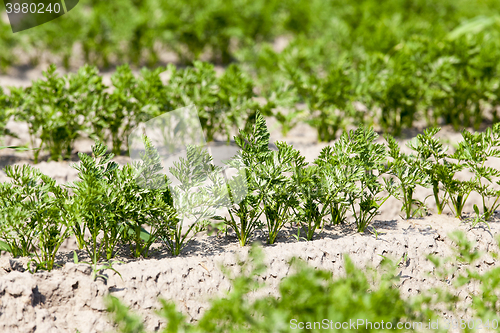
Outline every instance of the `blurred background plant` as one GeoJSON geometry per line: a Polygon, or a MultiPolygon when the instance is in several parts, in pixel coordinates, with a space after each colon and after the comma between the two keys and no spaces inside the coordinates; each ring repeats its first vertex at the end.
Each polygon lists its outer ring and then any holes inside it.
{"type": "MultiPolygon", "coordinates": [[[[103,129],[111,131],[114,152],[119,154],[127,130],[138,121],[151,116],[152,110],[168,111],[192,103],[196,104],[209,141],[220,135],[230,138],[229,128],[234,125],[239,128],[254,116],[257,103],[254,97],[261,97],[266,101],[260,106],[265,117],[275,117],[285,134],[300,122],[306,122],[316,129],[319,141],[331,141],[350,124],[376,125],[380,129],[396,136],[422,119],[429,126],[450,124],[459,129],[497,122],[500,103],[499,53],[500,47],[500,10],[495,0],[471,1],[390,0],[380,1],[265,0],[192,1],[188,3],[179,0],[109,1],[81,0],[77,9],[52,22],[20,34],[11,34],[6,20],[0,20],[0,69],[7,71],[13,66],[52,61],[67,69],[78,67],[81,62],[103,68],[119,66],[113,78],[114,91],[103,94],[96,90],[94,95],[107,101],[97,104],[98,118],[93,135],[104,138],[103,129]],[[136,67],[164,68],[146,71],[142,79],[133,78],[123,63],[136,67]],[[165,70],[166,54],[174,52],[176,65],[189,66],[178,70],[171,65],[165,70]],[[167,69],[169,78],[166,89],[159,84],[158,75],[167,69]],[[214,69],[213,64],[224,66],[221,78],[214,69]]],[[[46,83],[35,81],[27,102],[34,122],[37,112],[62,113],[47,126],[34,126],[32,130],[42,136],[63,136],[61,148],[47,138],[40,138],[54,159],[67,154],[67,147],[81,131],[79,122],[70,113],[79,113],[84,117],[90,112],[83,108],[75,108],[64,97],[76,91],[61,86],[64,78],[51,76],[46,83]],[[41,96],[43,89],[55,88],[56,81],[60,88],[51,98],[41,96]],[[57,123],[66,121],[73,127],[64,134],[57,123]]],[[[15,104],[0,99],[0,110],[15,104]]],[[[5,121],[4,111],[0,111],[0,131],[5,121]]],[[[88,78],[96,79],[95,73],[86,68],[88,78]]],[[[17,94],[15,90],[1,97],[17,94]]]]}

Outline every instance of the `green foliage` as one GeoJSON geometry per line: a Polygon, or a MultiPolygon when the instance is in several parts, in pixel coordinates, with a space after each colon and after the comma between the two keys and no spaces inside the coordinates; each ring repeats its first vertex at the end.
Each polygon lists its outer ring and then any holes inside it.
{"type": "Polygon", "coordinates": [[[68,203],[69,199],[67,191],[56,184],[54,180],[28,165],[9,167],[5,170],[8,177],[12,179],[11,183],[2,183],[0,188],[1,212],[1,238],[14,257],[21,256],[31,256],[30,263],[34,263],[33,271],[40,269],[50,270],[54,267],[55,256],[60,246],[69,236],[71,232],[71,222],[68,216],[70,208],[68,203]]]}
{"type": "Polygon", "coordinates": [[[323,219],[329,206],[329,201],[321,202],[325,197],[322,192],[324,189],[320,180],[318,169],[314,166],[307,166],[302,157],[298,162],[296,166],[293,167],[291,183],[287,195],[292,197],[294,200],[288,199],[288,203],[296,216],[294,218],[299,228],[297,238],[300,239],[300,232],[302,228],[306,233],[306,240],[312,240],[316,230],[323,227],[323,219]]]}
{"type": "Polygon", "coordinates": [[[133,255],[147,257],[152,244],[170,237],[169,230],[176,225],[178,220],[176,211],[173,207],[173,199],[165,175],[159,174],[158,161],[159,156],[150,141],[145,140],[149,150],[142,156],[142,161],[119,168],[117,164],[111,160],[114,155],[106,153],[106,146],[98,142],[92,148],[92,156],[80,153],[80,163],[73,166],[78,170],[79,181],[65,186],[72,190],[71,196],[66,189],[56,184],[53,179],[40,173],[37,169],[27,165],[6,168],[7,177],[12,178],[12,183],[0,183],[1,212],[1,233],[2,249],[11,252],[13,256],[32,256],[31,262],[36,264],[35,269],[52,270],[56,254],[63,241],[71,235],[75,235],[79,249],[85,249],[95,272],[112,266],[109,260],[115,256],[116,247],[120,244],[129,244],[133,255]],[[109,263],[97,269],[98,263],[103,256],[109,263]],[[160,181],[162,186],[150,187],[140,187],[160,181]],[[148,183],[141,182],[141,177],[148,177],[148,183]]]}
{"type": "Polygon", "coordinates": [[[441,214],[446,203],[447,198],[439,195],[441,189],[440,185],[442,180],[449,179],[448,166],[444,159],[448,155],[446,154],[447,148],[438,140],[440,139],[434,137],[440,130],[440,128],[432,128],[428,129],[425,129],[423,134],[418,134],[417,137],[408,143],[408,147],[415,151],[420,162],[418,164],[419,168],[429,177],[432,187],[438,214],[441,214]]]}
{"type": "Polygon", "coordinates": [[[393,160],[389,162],[388,166],[389,172],[392,175],[398,180],[396,196],[398,199],[402,199],[402,206],[401,211],[405,212],[405,218],[408,219],[416,215],[423,216],[426,209],[425,205],[420,201],[412,197],[417,186],[428,187],[430,184],[429,175],[422,171],[429,168],[422,159],[418,159],[413,155],[408,155],[401,152],[399,146],[393,136],[387,135],[386,139],[388,143],[389,151],[389,155],[393,160]]]}
{"type": "Polygon", "coordinates": [[[16,135],[6,129],[7,120],[13,118],[28,123],[31,147],[35,150],[34,159],[38,162],[40,153],[48,151],[52,160],[68,159],[71,155],[75,142],[78,138],[87,136],[95,140],[112,143],[112,150],[115,155],[121,154],[123,149],[127,147],[127,141],[132,129],[140,123],[167,112],[193,104],[197,106],[202,127],[208,142],[223,136],[229,141],[232,131],[236,128],[248,128],[252,125],[258,105],[254,99],[254,84],[252,79],[236,65],[231,65],[221,77],[216,77],[214,66],[206,63],[195,62],[194,67],[178,70],[173,65],[166,68],[159,68],[152,71],[143,68],[140,76],[136,78],[128,65],[119,66],[111,78],[113,90],[109,92],[109,87],[103,84],[102,79],[95,67],[84,66],[79,69],[78,73],[59,76],[54,65],[44,72],[45,80],[41,79],[33,82],[32,86],[25,88],[10,88],[9,95],[0,90],[0,135],[16,135]],[[166,70],[170,76],[167,84],[163,84],[159,75],[166,70]]]}
{"type": "Polygon", "coordinates": [[[168,230],[164,231],[163,241],[172,255],[178,256],[189,240],[205,228],[209,219],[214,216],[217,208],[224,204],[226,199],[224,190],[227,190],[221,172],[221,168],[216,166],[212,162],[212,158],[208,152],[204,147],[189,145],[186,152],[186,158],[180,158],[169,171],[181,183],[171,187],[171,191],[174,205],[177,214],[168,230]]]}
{"type": "Polygon", "coordinates": [[[327,69],[327,74],[324,78],[318,75],[308,75],[296,69],[286,67],[288,71],[294,71],[289,74],[294,85],[297,89],[297,93],[300,98],[306,102],[310,114],[307,122],[312,126],[317,129],[319,141],[324,141],[328,142],[335,139],[337,131],[344,128],[346,124],[344,117],[350,113],[345,111],[350,100],[349,94],[351,90],[351,79],[348,75],[349,69],[345,63],[346,61],[342,59],[337,65],[327,69]]]}
{"type": "Polygon", "coordinates": [[[374,142],[378,135],[370,128],[361,127],[355,130],[344,132],[341,137],[336,143],[338,145],[337,150],[343,153],[342,158],[347,166],[355,170],[363,170],[358,173],[358,177],[353,179],[355,186],[350,186],[345,194],[345,198],[354,216],[358,231],[363,232],[369,224],[378,213],[381,206],[390,196],[394,189],[394,185],[385,178],[382,184],[380,177],[385,172],[384,163],[387,155],[386,148],[383,144],[374,142]],[[388,191],[388,195],[382,192],[388,191]]]}
{"type": "Polygon", "coordinates": [[[106,146],[98,142],[92,148],[92,157],[80,152],[79,155],[81,162],[72,166],[78,171],[79,180],[70,185],[75,195],[75,199],[72,203],[73,207],[74,231],[80,249],[84,247],[93,263],[98,262],[104,249],[108,260],[114,256],[114,249],[119,240],[123,222],[116,214],[118,210],[116,204],[121,195],[113,186],[113,175],[118,166],[116,162],[111,161],[113,154],[106,154],[106,146]],[[91,239],[85,240],[85,234],[88,230],[91,239]],[[102,238],[99,244],[98,237],[102,238]]]}
{"type": "Polygon", "coordinates": [[[451,156],[467,167],[470,172],[474,173],[475,177],[471,181],[475,190],[480,194],[482,198],[484,218],[488,221],[500,204],[498,200],[500,196],[500,191],[493,188],[494,180],[500,181],[500,171],[494,168],[485,166],[487,159],[493,157],[497,158],[500,157],[500,127],[497,123],[492,129],[488,128],[484,133],[471,133],[465,130],[462,132],[463,140],[459,144],[457,151],[451,156]],[[489,199],[493,199],[493,203],[489,204],[489,199]]]}
{"type": "Polygon", "coordinates": [[[55,66],[51,65],[44,75],[46,79],[34,81],[32,85],[24,90],[18,89],[12,92],[12,103],[17,112],[14,119],[28,123],[32,147],[37,149],[34,154],[35,163],[38,162],[39,153],[45,148],[49,151],[50,159],[57,160],[70,157],[75,140],[82,134],[88,121],[88,108],[79,101],[81,93],[87,94],[81,90],[87,90],[87,85],[81,81],[92,80],[84,68],[75,76],[69,76],[61,77],[57,75],[55,66]],[[40,139],[40,144],[37,144],[37,139],[40,139]]]}
{"type": "Polygon", "coordinates": [[[95,111],[99,102],[99,97],[104,88],[95,68],[84,66],[75,74],[60,76],[56,73],[56,67],[51,65],[44,75],[46,79],[34,81],[31,87],[24,88],[10,88],[10,94],[5,101],[8,112],[6,116],[14,115],[15,120],[27,122],[31,141],[31,146],[35,151],[33,156],[36,164],[40,153],[45,149],[50,153],[50,159],[57,160],[70,157],[75,140],[88,131],[87,124],[90,119],[91,112],[95,111]]]}
{"type": "Polygon", "coordinates": [[[120,241],[129,243],[134,257],[147,257],[152,244],[159,241],[163,237],[176,221],[176,212],[172,205],[172,198],[170,190],[165,186],[158,188],[143,187],[138,184],[137,179],[137,169],[129,165],[127,165],[115,172],[113,181],[115,185],[113,191],[120,193],[120,197],[113,203],[116,208],[116,214],[120,220],[124,221],[123,228],[123,235],[120,241]],[[148,231],[144,230],[147,226],[148,231]]]}
{"type": "Polygon", "coordinates": [[[115,89],[113,91],[106,100],[106,104],[102,107],[96,115],[97,119],[97,123],[101,124],[110,131],[113,148],[113,153],[118,156],[121,152],[123,138],[127,138],[130,134],[130,132],[135,125],[137,120],[140,116],[140,106],[134,99],[135,92],[137,85],[137,81],[128,65],[124,65],[117,68],[116,72],[111,77],[112,82],[115,89]]]}
{"type": "MultiPolygon", "coordinates": [[[[224,219],[225,223],[234,230],[241,246],[246,245],[254,230],[260,226],[260,218],[263,213],[261,206],[264,199],[262,193],[256,190],[260,180],[257,173],[253,172],[257,165],[268,158],[271,153],[269,146],[269,139],[270,135],[267,129],[266,122],[260,113],[257,113],[254,128],[249,132],[240,131],[238,136],[235,136],[235,142],[242,149],[235,158],[236,162],[245,167],[247,171],[245,174],[248,188],[248,192],[245,198],[241,202],[233,204],[228,210],[230,217],[224,219]]],[[[264,187],[267,185],[262,181],[264,187]]]]}
{"type": "MultiPolygon", "coordinates": [[[[172,206],[172,196],[165,180],[160,187],[140,187],[145,184],[140,180],[147,176],[166,177],[158,174],[158,156],[151,145],[150,141],[146,141],[148,148],[147,152],[142,156],[143,160],[133,166],[129,165],[119,168],[115,162],[111,161],[113,154],[106,154],[106,146],[98,142],[92,147],[93,157],[83,154],[79,154],[81,161],[79,165],[73,165],[79,172],[78,176],[80,180],[70,186],[75,194],[72,200],[74,225],[73,230],[80,248],[85,248],[94,265],[98,262],[104,251],[107,261],[114,257],[116,246],[121,242],[128,242],[135,257],[142,256],[146,257],[152,244],[161,238],[176,220],[175,211],[172,206]],[[86,240],[84,235],[87,230],[90,234],[90,238],[86,240]],[[149,227],[149,231],[144,230],[145,226],[149,227]]],[[[148,181],[155,181],[153,177],[148,181]]]]}
{"type": "Polygon", "coordinates": [[[9,111],[11,107],[11,101],[8,95],[4,93],[4,89],[0,86],[0,138],[3,136],[11,134],[9,130],[7,128],[7,123],[11,115],[9,111]]]}
{"type": "Polygon", "coordinates": [[[347,153],[347,147],[346,136],[344,135],[339,140],[331,146],[324,147],[318,157],[314,162],[317,167],[315,171],[320,175],[322,184],[320,201],[323,205],[323,214],[330,214],[330,223],[334,225],[346,222],[346,213],[353,203],[355,199],[351,194],[356,192],[356,181],[360,179],[363,175],[364,170],[358,163],[349,163],[350,157],[347,153]]]}
{"type": "Polygon", "coordinates": [[[2,46],[6,51],[2,57],[3,65],[7,66],[15,61],[12,52],[15,47],[38,47],[40,51],[49,50],[62,56],[64,64],[68,64],[74,42],[82,44],[85,61],[107,66],[113,57],[118,61],[147,62],[151,64],[157,61],[161,46],[167,46],[183,60],[192,62],[208,51],[213,61],[228,63],[243,51],[284,34],[297,38],[304,36],[310,39],[329,38],[338,49],[360,52],[389,52],[399,43],[414,35],[451,40],[456,40],[464,36],[494,31],[498,25],[496,2],[486,1],[475,4],[462,0],[452,2],[448,0],[439,2],[390,0],[381,5],[375,1],[356,2],[352,1],[333,2],[297,0],[277,1],[216,1],[209,3],[195,1],[188,3],[177,0],[167,2],[156,0],[142,2],[128,1],[123,2],[111,1],[104,3],[92,0],[84,0],[69,17],[65,16],[47,26],[42,26],[24,38],[11,36],[7,23],[2,23],[2,46]]]}
{"type": "MultiPolygon", "coordinates": [[[[290,0],[218,0],[207,3],[200,0],[187,2],[179,0],[109,1],[82,0],[70,14],[21,36],[12,34],[6,22],[0,22],[0,69],[17,64],[15,53],[24,52],[34,65],[47,51],[68,69],[75,45],[81,46],[85,63],[101,66],[117,65],[119,74],[115,75],[117,92],[93,95],[110,98],[99,110],[100,124],[95,125],[93,138],[113,137],[113,152],[118,153],[129,129],[138,118],[151,117],[153,110],[169,111],[191,102],[199,106],[201,119],[209,141],[219,134],[231,138],[228,127],[242,127],[255,116],[257,102],[251,99],[255,90],[269,102],[262,109],[263,115],[275,117],[285,133],[303,120],[316,129],[319,141],[330,141],[349,124],[376,124],[385,131],[398,135],[422,118],[430,127],[441,123],[452,124],[457,130],[471,126],[477,129],[488,117],[485,112],[492,110],[494,123],[499,119],[496,109],[500,104],[499,53],[500,47],[500,12],[494,0],[472,3],[466,0],[442,0],[437,3],[429,0],[388,0],[381,4],[375,0],[354,1],[290,0]],[[133,80],[121,64],[130,63],[152,67],[160,63],[160,54],[168,50],[176,53],[180,63],[194,66],[179,71],[171,70],[172,94],[166,93],[160,100],[156,84],[151,90],[156,100],[148,104],[140,82],[133,80]],[[215,75],[212,63],[229,65],[220,78],[215,75]],[[199,63],[202,58],[209,59],[211,63],[199,63]],[[284,49],[280,44],[284,38],[286,42],[284,49]]],[[[71,110],[66,117],[55,111],[50,124],[34,125],[33,136],[46,132],[42,142],[55,158],[66,157],[68,147],[81,132],[80,123],[72,119],[71,110]],[[57,124],[69,119],[75,127],[66,132],[57,124]],[[51,140],[55,133],[59,139],[51,140]]],[[[58,109],[67,102],[58,98],[43,101],[48,106],[25,105],[35,122],[41,123],[39,108],[58,109]]]]}
{"type": "Polygon", "coordinates": [[[95,272],[108,267],[119,245],[129,245],[132,256],[148,257],[152,244],[162,242],[173,255],[178,255],[196,234],[215,221],[234,231],[241,246],[248,244],[257,229],[267,229],[267,243],[274,244],[284,225],[298,228],[297,240],[303,231],[308,242],[328,223],[333,225],[347,222],[347,214],[351,213],[358,232],[364,232],[377,215],[380,208],[391,195],[402,201],[402,209],[407,219],[424,212],[425,205],[413,197],[417,186],[431,186],[440,213],[445,203],[449,203],[456,217],[461,218],[464,205],[471,194],[476,191],[482,198],[483,212],[474,204],[475,217],[471,227],[491,219],[499,205],[500,195],[491,185],[495,182],[500,185],[498,168],[486,167],[486,162],[500,156],[499,124],[481,133],[462,132],[463,139],[453,154],[446,154],[447,149],[435,136],[440,129],[428,129],[407,144],[417,155],[404,155],[393,136],[386,135],[387,146],[376,141],[378,137],[373,128],[362,127],[344,133],[330,146],[325,147],[313,164],[308,164],[296,149],[283,142],[276,142],[276,150],[270,149],[269,134],[264,117],[256,111],[255,124],[249,131],[241,130],[235,141],[241,149],[226,165],[239,171],[237,176],[228,180],[223,167],[215,166],[207,150],[200,146],[187,146],[186,157],[176,161],[169,171],[175,179],[170,179],[164,174],[160,155],[148,137],[143,137],[145,148],[140,161],[120,168],[104,144],[97,142],[92,148],[92,156],[80,153],[80,163],[75,165],[79,180],[62,187],[32,167],[9,167],[5,170],[13,182],[0,184],[0,229],[0,247],[16,256],[30,256],[34,269],[52,269],[57,251],[64,240],[73,234],[80,249],[85,249],[95,272]],[[467,181],[457,180],[457,173],[466,169],[474,175],[467,181]],[[221,208],[228,208],[229,217],[217,216],[221,208]],[[108,264],[99,264],[101,259],[107,260],[108,264]]]}
{"type": "Polygon", "coordinates": [[[232,128],[248,128],[258,106],[257,102],[252,101],[254,84],[252,79],[236,65],[230,65],[220,77],[216,78],[216,73],[212,64],[196,61],[193,66],[181,71],[170,65],[167,69],[170,75],[167,92],[170,111],[191,104],[197,105],[201,125],[205,132],[207,141],[213,141],[216,135],[225,136],[229,142],[232,128]]]}
{"type": "MultiPolygon", "coordinates": [[[[117,93],[110,93],[111,103],[99,109],[102,119],[109,119],[114,125],[102,123],[94,129],[94,136],[102,141],[106,135],[97,130],[100,125],[114,133],[114,153],[127,138],[118,134],[136,121],[135,116],[150,116],[151,107],[164,111],[173,110],[170,100],[182,101],[184,107],[188,99],[200,107],[200,117],[210,140],[217,134],[229,136],[226,129],[234,125],[239,128],[256,113],[255,101],[251,100],[254,88],[270,103],[262,110],[266,116],[274,115],[286,133],[302,120],[317,129],[319,141],[330,141],[350,123],[376,124],[386,131],[396,135],[413,126],[414,121],[424,118],[429,126],[436,126],[441,122],[451,124],[457,129],[472,126],[477,129],[486,118],[485,112],[500,105],[499,65],[500,15],[495,1],[490,0],[474,3],[464,0],[443,0],[437,3],[427,0],[388,0],[381,4],[377,0],[329,2],[318,0],[219,0],[208,3],[199,0],[188,2],[178,0],[108,1],[82,0],[70,14],[21,36],[12,34],[6,22],[0,22],[0,69],[18,63],[16,54],[23,51],[35,65],[43,53],[49,52],[67,68],[74,52],[74,45],[81,45],[85,63],[106,67],[125,63],[158,65],[161,52],[168,50],[175,52],[181,63],[195,65],[179,72],[173,71],[171,83],[176,93],[150,104],[135,96],[140,85],[119,65],[117,93]],[[202,58],[229,66],[221,78],[217,78],[210,64],[197,62],[202,58]],[[247,68],[257,79],[257,85],[240,68],[247,68]],[[367,111],[359,111],[352,102],[361,102],[367,111]],[[283,48],[277,37],[286,37],[287,45],[283,48]]],[[[78,129],[65,132],[57,126],[60,116],[54,116],[52,130],[49,125],[35,126],[34,133],[41,129],[54,132],[71,144],[73,133],[81,134],[78,129]]],[[[66,155],[66,141],[59,148],[49,134],[43,142],[57,159],[60,150],[66,155]]],[[[66,103],[57,99],[46,101],[49,109],[59,108],[53,104],[66,103]]],[[[32,105],[25,105],[35,114],[41,111],[32,105]]],[[[493,111],[494,122],[498,121],[498,115],[493,111]]],[[[152,94],[159,96],[155,87],[152,94]]]]}
{"type": "Polygon", "coordinates": [[[259,227],[259,217],[264,216],[268,229],[268,243],[273,245],[279,232],[287,222],[291,222],[293,217],[292,210],[298,206],[301,190],[294,187],[294,181],[286,174],[294,172],[299,173],[306,165],[303,158],[297,150],[283,142],[277,142],[277,151],[269,150],[269,133],[263,117],[259,111],[256,115],[256,123],[254,129],[249,133],[242,131],[235,139],[237,145],[242,149],[237,159],[245,166],[248,194],[244,200],[230,209],[230,219],[226,219],[226,223],[235,231],[242,246],[246,244],[249,236],[253,231],[255,227],[259,227]],[[239,224],[234,217],[233,213],[240,219],[239,224]]]}
{"type": "MultiPolygon", "coordinates": [[[[300,152],[284,142],[276,142],[278,151],[271,151],[269,155],[261,163],[254,161],[255,168],[252,168],[250,172],[255,173],[256,180],[255,187],[258,192],[262,195],[263,210],[268,228],[268,244],[274,244],[278,233],[287,222],[291,222],[292,217],[291,210],[300,205],[301,193],[304,193],[303,189],[295,187],[291,177],[287,177],[287,173],[294,172],[300,172],[307,164],[304,157],[300,156],[300,152]]],[[[302,218],[297,216],[301,225],[302,223],[302,218]]]]}
{"type": "MultiPolygon", "coordinates": [[[[353,4],[351,10],[359,10],[359,19],[351,23],[359,28],[363,42],[373,43],[377,29],[359,22],[372,19],[371,25],[387,14],[394,13],[393,17],[385,19],[381,26],[386,30],[389,22],[395,39],[391,39],[382,32],[383,39],[369,51],[350,35],[344,36],[343,32],[350,29],[343,20],[331,29],[342,30],[330,35],[324,32],[308,40],[298,37],[293,39],[283,51],[275,52],[269,47],[261,47],[257,52],[251,52],[244,59],[252,64],[259,76],[259,82],[264,94],[277,108],[272,112],[286,133],[294,125],[288,117],[294,117],[296,122],[302,121],[303,117],[297,117],[297,103],[304,103],[306,111],[311,112],[306,121],[318,130],[318,140],[329,141],[335,139],[335,132],[349,124],[377,124],[385,131],[399,136],[405,128],[412,128],[415,120],[425,119],[428,126],[435,126],[440,122],[454,125],[457,130],[472,126],[477,129],[486,119],[485,112],[489,111],[489,106],[498,105],[498,64],[491,58],[498,46],[498,28],[486,30],[477,35],[467,34],[456,40],[431,35],[422,31],[422,26],[413,26],[408,34],[402,32],[401,24],[392,25],[412,10],[407,8],[402,12],[398,12],[395,2],[390,6],[370,5],[370,1],[353,4]],[[293,109],[287,115],[279,107],[293,109]],[[340,46],[337,38],[346,39],[340,46]],[[381,47],[390,41],[391,46],[381,47]],[[373,16],[369,16],[372,11],[378,12],[373,16]]],[[[435,27],[436,23],[423,20],[421,24],[435,27]]],[[[498,122],[498,117],[494,111],[494,122],[498,122]]],[[[336,11],[335,16],[342,15],[343,11],[336,11]]],[[[423,19],[421,11],[415,18],[423,19]]]]}

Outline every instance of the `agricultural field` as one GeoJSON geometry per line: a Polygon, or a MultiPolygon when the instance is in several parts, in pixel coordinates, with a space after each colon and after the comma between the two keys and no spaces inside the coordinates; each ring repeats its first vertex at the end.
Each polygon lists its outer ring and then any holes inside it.
{"type": "Polygon", "coordinates": [[[498,264],[500,220],[500,12],[498,1],[355,0],[243,0],[187,1],[82,0],[71,11],[45,24],[13,34],[7,15],[9,6],[0,7],[0,332],[317,332],[321,331],[364,332],[451,332],[500,331],[500,268],[498,264]]]}

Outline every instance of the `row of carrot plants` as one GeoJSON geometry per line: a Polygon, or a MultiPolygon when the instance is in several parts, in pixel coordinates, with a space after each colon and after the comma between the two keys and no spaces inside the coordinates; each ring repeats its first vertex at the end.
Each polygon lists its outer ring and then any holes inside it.
{"type": "Polygon", "coordinates": [[[112,151],[118,156],[127,146],[127,139],[133,128],[139,123],[153,118],[166,111],[174,110],[189,104],[198,105],[200,121],[208,141],[212,141],[215,136],[230,139],[231,130],[245,127],[255,114],[259,104],[252,99],[254,85],[252,79],[236,65],[228,67],[222,76],[217,77],[213,64],[198,62],[192,67],[179,70],[172,65],[154,70],[143,69],[139,78],[135,77],[128,65],[124,65],[118,68],[111,78],[112,86],[108,87],[95,67],[83,66],[76,74],[58,75],[53,64],[44,74],[44,79],[35,80],[30,87],[11,87],[8,94],[0,88],[0,134],[17,136],[7,128],[7,122],[11,119],[28,124],[30,139],[30,148],[34,150],[34,162],[38,163],[39,153],[49,152],[49,159],[58,160],[70,157],[77,139],[84,137],[112,143],[112,151]],[[164,85],[159,74],[166,71],[168,75],[168,83],[164,85]]]}
{"type": "Polygon", "coordinates": [[[272,115],[281,123],[284,134],[301,122],[305,122],[317,130],[319,141],[329,141],[335,139],[340,131],[352,124],[372,124],[397,136],[405,129],[412,129],[418,120],[432,127],[450,124],[458,131],[466,127],[477,128],[486,121],[495,123],[499,121],[500,92],[499,65],[496,59],[500,48],[498,31],[487,29],[473,33],[473,29],[486,25],[488,21],[476,19],[465,23],[440,40],[420,36],[403,41],[387,53],[371,53],[337,52],[331,38],[310,40],[302,39],[292,41],[282,52],[277,52],[270,47],[264,47],[248,56],[249,67],[257,72],[257,86],[267,100],[285,108],[275,110],[272,115]]]}
{"type": "MultiPolygon", "coordinates": [[[[438,3],[427,0],[388,0],[383,3],[373,0],[356,1],[290,0],[219,0],[208,3],[200,0],[188,2],[177,0],[166,1],[162,0],[135,1],[131,0],[112,0],[105,2],[93,0],[80,0],[78,6],[69,14],[22,34],[13,34],[5,19],[0,20],[0,70],[21,63],[17,53],[22,51],[31,62],[37,64],[48,51],[51,58],[60,58],[65,67],[80,54],[73,47],[78,44],[81,48],[80,55],[85,62],[103,66],[122,61],[157,63],[165,49],[175,52],[180,60],[189,61],[197,60],[208,52],[215,61],[230,63],[242,51],[253,48],[280,36],[330,37],[339,50],[373,51],[385,53],[403,40],[415,35],[432,37],[438,39],[463,21],[479,15],[489,18],[498,12],[497,2],[490,0],[478,2],[443,0],[438,3]]],[[[0,14],[4,14],[4,7],[0,7],[0,14]]]]}
{"type": "MultiPolygon", "coordinates": [[[[283,227],[289,225],[298,231],[297,239],[312,240],[324,226],[350,222],[351,215],[357,231],[364,232],[380,211],[381,207],[392,195],[400,200],[405,219],[426,214],[425,202],[414,199],[415,188],[419,186],[431,188],[439,214],[447,204],[457,218],[462,218],[464,206],[472,192],[478,192],[482,199],[482,213],[476,205],[477,221],[490,221],[500,204],[500,190],[494,187],[500,184],[500,170],[484,165],[489,160],[500,157],[500,124],[481,133],[463,132],[463,140],[452,155],[435,136],[440,129],[428,129],[407,144],[415,153],[405,154],[391,135],[386,136],[386,143],[377,142],[377,133],[371,128],[363,127],[343,133],[338,141],[324,148],[314,162],[309,165],[297,150],[284,142],[276,142],[277,150],[269,149],[269,135],[264,118],[257,112],[255,127],[235,135],[235,142],[242,150],[228,163],[243,165],[247,192],[240,202],[231,202],[226,216],[198,215],[196,222],[186,231],[181,213],[173,202],[178,197],[168,178],[162,171],[159,153],[145,137],[146,151],[139,161],[119,168],[104,144],[98,143],[92,148],[92,156],[80,153],[80,163],[73,165],[79,172],[77,182],[61,185],[31,166],[7,166],[6,172],[11,181],[0,184],[0,236],[2,249],[11,252],[15,256],[31,256],[32,269],[52,269],[60,246],[69,236],[75,236],[80,249],[84,249],[95,267],[101,259],[110,260],[114,258],[119,245],[129,244],[132,255],[147,257],[152,243],[163,243],[173,255],[178,255],[195,234],[211,225],[222,231],[233,229],[242,247],[252,241],[256,229],[265,229],[268,243],[273,244],[283,227]],[[456,174],[465,170],[472,172],[473,177],[465,181],[457,179],[456,174]],[[159,181],[163,186],[143,186],[142,182],[159,181]]],[[[211,177],[209,172],[217,169],[208,155],[203,155],[195,149],[170,172],[178,179],[190,179],[189,187],[195,188],[211,177]]],[[[217,184],[205,190],[210,198],[221,192],[217,184]]],[[[200,201],[197,206],[202,208],[205,203],[200,201]]]]}
{"type": "Polygon", "coordinates": [[[350,124],[376,124],[385,131],[397,136],[406,128],[412,128],[416,120],[424,119],[428,126],[452,124],[456,130],[472,126],[477,128],[485,122],[497,122],[500,103],[500,68],[496,60],[500,46],[494,32],[480,34],[482,39],[470,39],[469,35],[456,33],[438,43],[422,38],[402,44],[388,56],[376,54],[337,56],[329,60],[324,56],[332,46],[325,40],[312,47],[308,41],[292,42],[281,54],[265,48],[252,56],[257,72],[254,77],[240,65],[230,65],[219,77],[212,64],[196,61],[194,66],[181,69],[171,66],[151,70],[143,69],[139,78],[134,76],[128,65],[120,66],[112,77],[112,86],[105,85],[96,67],[84,66],[75,74],[59,76],[54,66],[49,67],[44,79],[36,80],[27,88],[11,87],[8,92],[0,90],[0,135],[16,135],[5,126],[10,119],[27,123],[30,136],[30,148],[34,150],[34,161],[38,161],[40,153],[47,152],[55,160],[70,157],[75,141],[84,136],[111,143],[114,154],[120,154],[127,145],[128,134],[135,126],[166,111],[174,110],[189,104],[197,104],[201,123],[208,141],[224,138],[228,140],[237,128],[249,128],[254,122],[257,108],[267,117],[273,117],[280,123],[285,134],[300,122],[306,122],[317,130],[319,141],[332,141],[350,124]],[[164,84],[161,78],[161,74],[168,78],[164,84]]]}

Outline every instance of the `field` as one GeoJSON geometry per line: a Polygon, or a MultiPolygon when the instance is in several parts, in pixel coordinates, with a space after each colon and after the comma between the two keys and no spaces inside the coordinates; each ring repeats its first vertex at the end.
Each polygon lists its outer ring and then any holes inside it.
{"type": "Polygon", "coordinates": [[[161,332],[417,331],[498,331],[500,292],[497,260],[500,211],[500,9],[495,1],[427,1],[423,0],[353,1],[176,1],[84,1],[64,16],[43,25],[13,35],[3,12],[0,28],[0,330],[7,332],[161,332]],[[364,321],[362,327],[341,326],[349,321],[364,321]],[[181,151],[173,165],[167,159],[181,151]]]}

